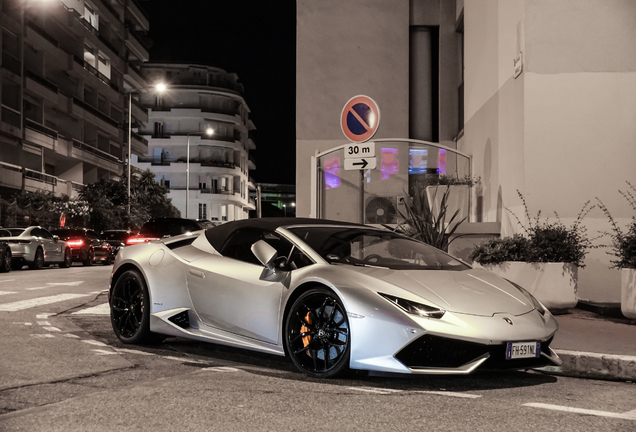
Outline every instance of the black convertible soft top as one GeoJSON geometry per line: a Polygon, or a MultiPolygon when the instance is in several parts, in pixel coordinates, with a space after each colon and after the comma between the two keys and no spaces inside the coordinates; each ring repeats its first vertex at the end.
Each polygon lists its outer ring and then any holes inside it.
{"type": "Polygon", "coordinates": [[[210,243],[217,251],[221,250],[225,243],[232,233],[239,229],[246,228],[253,228],[274,231],[280,227],[284,227],[302,225],[331,225],[354,226],[361,226],[362,224],[321,219],[305,218],[282,218],[257,218],[228,222],[218,226],[207,229],[205,232],[206,237],[210,243]]]}

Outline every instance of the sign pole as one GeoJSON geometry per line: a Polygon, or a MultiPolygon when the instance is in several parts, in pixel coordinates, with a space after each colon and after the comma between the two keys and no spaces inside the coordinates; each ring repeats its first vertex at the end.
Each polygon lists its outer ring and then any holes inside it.
{"type": "Polygon", "coordinates": [[[365,222],[365,217],[364,212],[365,214],[364,197],[364,170],[360,170],[360,177],[361,181],[360,192],[360,211],[361,223],[364,224],[365,222]]]}

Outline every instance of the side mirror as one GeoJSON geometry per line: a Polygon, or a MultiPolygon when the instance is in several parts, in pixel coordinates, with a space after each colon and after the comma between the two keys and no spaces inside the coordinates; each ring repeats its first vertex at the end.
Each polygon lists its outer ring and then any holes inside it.
{"type": "Polygon", "coordinates": [[[55,235],[53,235],[53,238],[54,242],[58,242],[59,238],[59,236],[55,235]]]}
{"type": "Polygon", "coordinates": [[[273,247],[263,240],[259,240],[251,246],[251,251],[262,264],[266,267],[270,269],[274,267],[277,256],[277,251],[273,247]]]}

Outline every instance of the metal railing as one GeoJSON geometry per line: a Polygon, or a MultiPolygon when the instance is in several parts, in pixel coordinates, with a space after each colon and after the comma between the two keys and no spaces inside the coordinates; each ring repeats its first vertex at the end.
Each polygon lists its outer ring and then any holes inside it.
{"type": "Polygon", "coordinates": [[[40,76],[34,72],[28,69],[25,69],[25,76],[31,79],[41,85],[47,88],[53,92],[57,94],[58,92],[58,88],[55,84],[48,80],[43,77],[40,76]]]}
{"type": "Polygon", "coordinates": [[[115,121],[115,120],[104,114],[95,108],[77,98],[78,97],[73,97],[73,103],[78,106],[82,108],[107,123],[115,127],[119,127],[119,123],[115,121]]]}
{"type": "Polygon", "coordinates": [[[2,111],[0,116],[0,120],[5,123],[9,124],[9,125],[17,128],[21,128],[21,114],[17,111],[2,104],[2,111]]]}
{"type": "Polygon", "coordinates": [[[73,139],[73,147],[85,151],[103,159],[107,160],[114,163],[120,163],[122,162],[119,158],[90,145],[75,139],[73,139]]]}
{"type": "Polygon", "coordinates": [[[33,21],[29,19],[28,18],[26,25],[38,34],[57,48],[59,47],[58,41],[52,36],[39,26],[33,21]]]}
{"type": "Polygon", "coordinates": [[[106,9],[118,20],[121,18],[118,12],[105,0],[100,0],[101,5],[106,9]]]}
{"type": "Polygon", "coordinates": [[[29,119],[25,119],[25,128],[30,129],[55,139],[58,139],[58,132],[54,130],[29,119]]]}
{"type": "Polygon", "coordinates": [[[40,172],[25,168],[24,172],[25,178],[34,180],[51,185],[56,186],[58,181],[57,177],[40,172]]]}

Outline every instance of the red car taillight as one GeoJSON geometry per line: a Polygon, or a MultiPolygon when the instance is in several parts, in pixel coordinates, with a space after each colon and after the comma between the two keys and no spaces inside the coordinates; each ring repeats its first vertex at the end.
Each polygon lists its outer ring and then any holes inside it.
{"type": "Polygon", "coordinates": [[[159,238],[155,237],[130,237],[126,242],[127,245],[133,245],[148,242],[150,241],[159,240],[159,238]]]}
{"type": "Polygon", "coordinates": [[[81,247],[83,244],[83,240],[70,240],[66,242],[67,245],[73,247],[81,247]]]}

